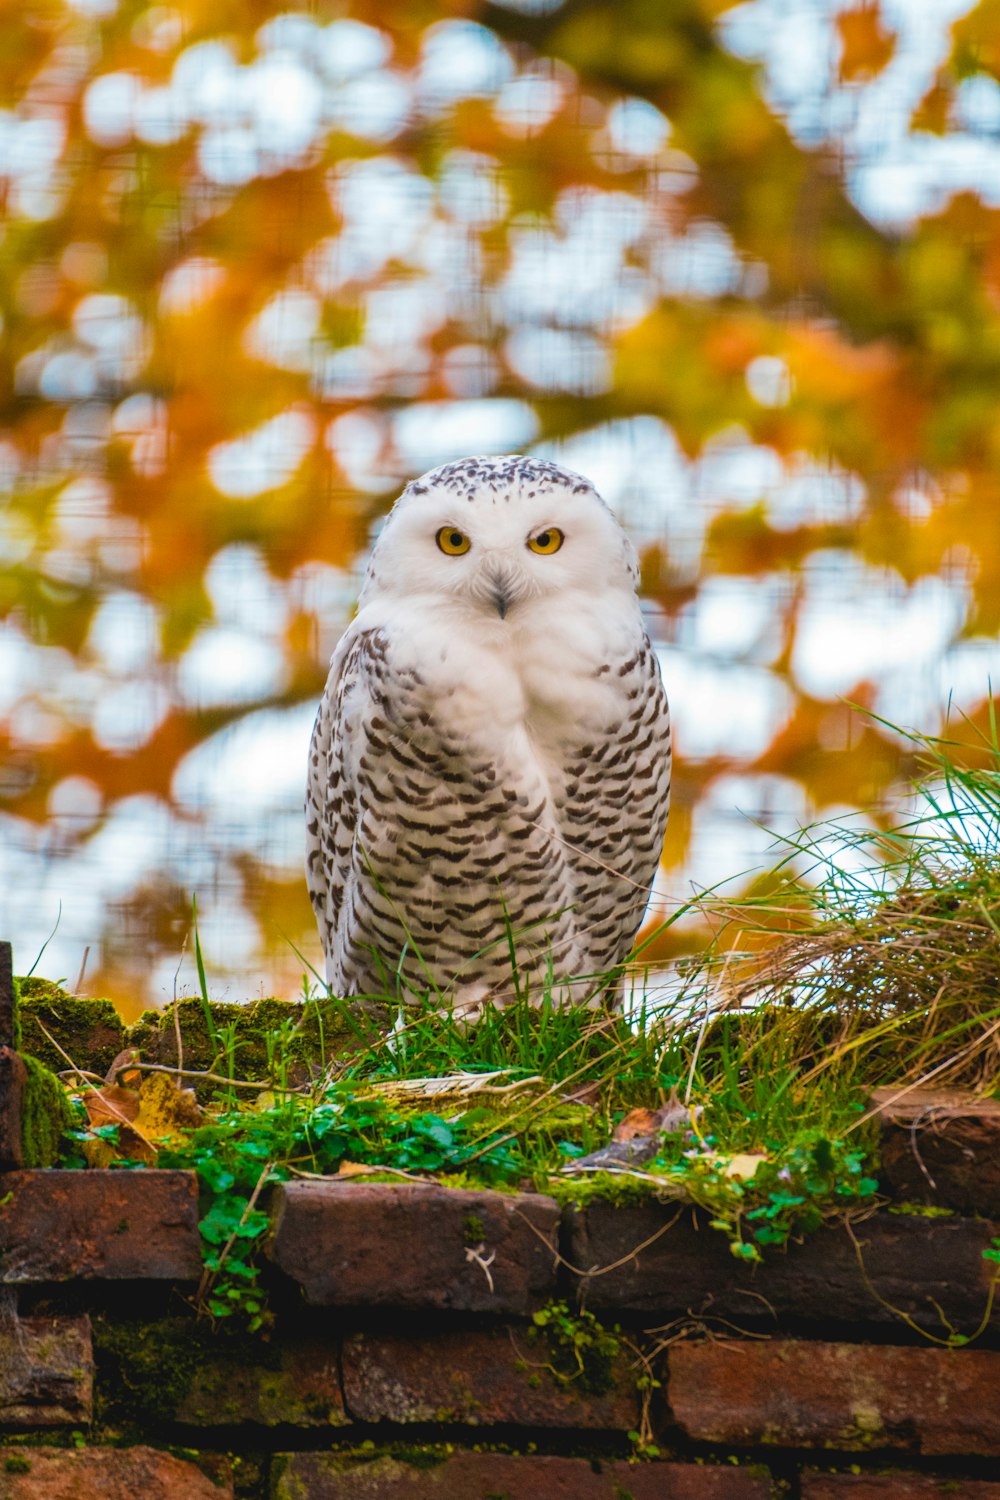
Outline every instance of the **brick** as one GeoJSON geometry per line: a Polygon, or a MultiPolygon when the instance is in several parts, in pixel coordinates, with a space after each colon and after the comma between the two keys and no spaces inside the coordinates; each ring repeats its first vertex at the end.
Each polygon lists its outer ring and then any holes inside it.
{"type": "Polygon", "coordinates": [[[593,1312],[634,1313],[664,1322],[673,1316],[710,1309],[718,1316],[743,1320],[768,1317],[852,1328],[899,1326],[900,1311],[930,1331],[970,1333],[977,1329],[986,1308],[995,1264],[982,1259],[1000,1225],[983,1220],[937,1218],[877,1213],[856,1222],[852,1231],[861,1255],[844,1224],[828,1225],[782,1253],[766,1250],[763,1265],[748,1266],[732,1257],[723,1234],[708,1227],[706,1216],[669,1205],[613,1206],[603,1202],[567,1213],[566,1256],[571,1265],[593,1274],[578,1279],[578,1295],[593,1312]]]}
{"type": "Polygon", "coordinates": [[[465,1423],[472,1425],[510,1424],[533,1427],[629,1430],[638,1424],[640,1409],[634,1373],[624,1352],[608,1373],[608,1389],[588,1392],[579,1381],[560,1381],[550,1368],[551,1351],[544,1336],[530,1337],[526,1328],[504,1328],[409,1337],[360,1334],[347,1337],[343,1351],[343,1377],[347,1409],[361,1421],[465,1423]]]}
{"type": "Polygon", "coordinates": [[[835,1448],[847,1451],[897,1449],[929,1455],[1000,1456],[1000,1412],[995,1395],[1000,1386],[1000,1351],[817,1343],[810,1341],[695,1341],[677,1344],[670,1350],[667,1400],[676,1422],[689,1437],[713,1443],[835,1448]]]}
{"type": "Polygon", "coordinates": [[[1000,1102],[961,1091],[920,1089],[894,1100],[892,1089],[881,1089],[874,1094],[871,1102],[881,1108],[880,1180],[884,1190],[897,1200],[939,1206],[958,1211],[1000,1216],[1000,1102]]]}
{"type": "Polygon", "coordinates": [[[12,971],[12,944],[8,941],[0,941],[0,1047],[14,1048],[17,1044],[17,1022],[12,971]]]}
{"type": "Polygon", "coordinates": [[[515,1195],[445,1188],[414,1183],[384,1184],[300,1182],[281,1185],[275,1195],[273,1235],[269,1253],[281,1270],[301,1284],[307,1301],[319,1305],[446,1309],[521,1314],[531,1311],[554,1292],[559,1209],[553,1200],[536,1194],[515,1195]]]}
{"type": "Polygon", "coordinates": [[[366,1462],[333,1453],[298,1453],[278,1456],[272,1500],[426,1500],[566,1500],[712,1500],[770,1500],[771,1486],[768,1476],[731,1467],[657,1462],[630,1465],[626,1462],[460,1451],[427,1463],[407,1462],[385,1455],[366,1462]]]}
{"type": "Polygon", "coordinates": [[[1000,1500],[1000,1482],[948,1478],[942,1479],[911,1473],[897,1472],[878,1474],[824,1474],[805,1472],[801,1479],[800,1500],[1000,1500]]]}
{"type": "Polygon", "coordinates": [[[266,1344],[258,1337],[219,1336],[218,1331],[189,1317],[132,1322],[107,1317],[96,1319],[94,1333],[104,1408],[115,1416],[124,1413],[147,1423],[176,1422],[199,1427],[250,1425],[260,1426],[339,1427],[347,1424],[340,1384],[338,1352],[334,1338],[284,1336],[266,1344]]]}
{"type": "Polygon", "coordinates": [[[68,1056],[74,1066],[103,1076],[126,1045],[126,1030],[111,1000],[75,997],[43,981],[21,980],[22,991],[19,1012],[22,1034],[22,1051],[35,1057],[47,1067],[57,1072],[66,1069],[68,1056]]]}
{"type": "Polygon", "coordinates": [[[315,1340],[283,1345],[277,1353],[276,1369],[257,1362],[248,1363],[220,1358],[208,1361],[194,1373],[190,1388],[176,1408],[176,1420],[198,1426],[221,1424],[253,1424],[258,1426],[341,1427],[349,1423],[342,1397],[336,1347],[329,1341],[315,1340]]]}
{"type": "Polygon", "coordinates": [[[196,1179],[192,1173],[180,1171],[40,1170],[8,1173],[3,1178],[0,1199],[0,1283],[63,1281],[78,1278],[195,1280],[202,1270],[198,1224],[196,1179]]]}
{"type": "Polygon", "coordinates": [[[81,1500],[85,1497],[99,1496],[101,1500],[220,1500],[233,1500],[233,1483],[226,1464],[211,1478],[193,1463],[147,1447],[122,1449],[96,1448],[69,1450],[49,1448],[0,1447],[0,1500],[81,1500]]]}
{"type": "Polygon", "coordinates": [[[93,1364],[90,1321],[86,1316],[53,1318],[37,1317],[20,1319],[9,1315],[0,1320],[0,1424],[27,1428],[88,1423],[92,1415],[93,1387],[93,1364]]]}
{"type": "Polygon", "coordinates": [[[8,1046],[0,1046],[0,1171],[4,1172],[22,1167],[24,1162],[22,1135],[23,1101],[27,1080],[27,1070],[21,1057],[8,1046]]]}

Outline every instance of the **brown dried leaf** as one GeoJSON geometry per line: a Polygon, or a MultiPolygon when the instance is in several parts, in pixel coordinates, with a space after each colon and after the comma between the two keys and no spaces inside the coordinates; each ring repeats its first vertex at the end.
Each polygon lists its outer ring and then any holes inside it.
{"type": "Polygon", "coordinates": [[[612,1139],[619,1142],[632,1140],[638,1137],[651,1135],[659,1129],[660,1112],[641,1107],[632,1110],[622,1119],[613,1131],[612,1139]]]}
{"type": "Polygon", "coordinates": [[[109,1125],[125,1125],[137,1119],[140,1108],[139,1094],[135,1090],[112,1084],[97,1090],[88,1090],[83,1097],[89,1124],[94,1128],[109,1125]]]}

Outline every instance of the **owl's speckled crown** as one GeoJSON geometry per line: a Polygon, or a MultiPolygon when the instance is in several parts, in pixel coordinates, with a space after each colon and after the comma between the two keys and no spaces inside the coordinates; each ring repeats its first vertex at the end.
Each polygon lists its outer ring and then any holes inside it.
{"type": "Polygon", "coordinates": [[[502,492],[505,499],[511,498],[512,494],[529,498],[558,489],[590,494],[599,499],[593,485],[583,476],[549,461],[515,454],[472,456],[436,467],[410,483],[400,498],[423,495],[434,489],[444,490],[466,500],[474,500],[478,494],[484,493],[494,498],[502,492]]]}

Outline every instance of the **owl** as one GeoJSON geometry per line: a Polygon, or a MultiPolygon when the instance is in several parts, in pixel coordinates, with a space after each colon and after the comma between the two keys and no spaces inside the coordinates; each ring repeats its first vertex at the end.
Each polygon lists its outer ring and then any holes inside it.
{"type": "Polygon", "coordinates": [[[658,863],[668,811],[671,749],[667,699],[636,596],[638,565],[632,545],[589,480],[550,462],[512,455],[467,458],[434,469],[408,485],[392,509],[371,555],[355,618],[336,647],[312,736],[307,785],[307,877],[333,994],[443,1003],[470,1020],[521,995],[538,1004],[547,990],[557,1003],[595,1003],[631,950],[658,863]]]}

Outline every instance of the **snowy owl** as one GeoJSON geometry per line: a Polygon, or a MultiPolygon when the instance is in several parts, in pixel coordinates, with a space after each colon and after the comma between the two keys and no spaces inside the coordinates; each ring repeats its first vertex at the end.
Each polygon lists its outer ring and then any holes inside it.
{"type": "Polygon", "coordinates": [[[399,995],[406,1002],[431,994],[472,1020],[488,1005],[506,1005],[519,992],[540,1003],[546,985],[557,1002],[593,1000],[627,956],[644,913],[664,834],[669,799],[670,731],[665,691],[637,601],[638,564],[633,547],[590,481],[550,462],[512,455],[470,458],[440,466],[407,486],[391,511],[371,556],[356,615],[333,655],[311,742],[307,796],[307,875],[333,993],[345,996],[399,995]]]}

